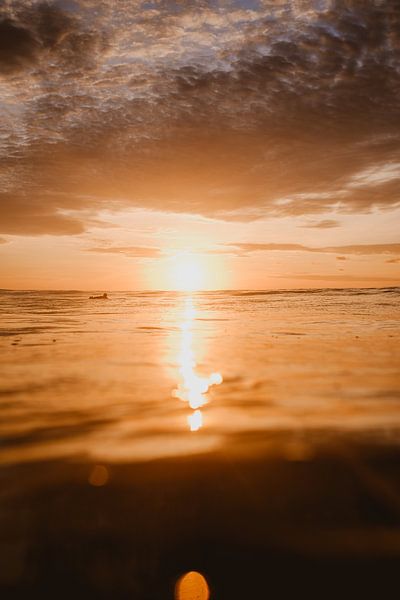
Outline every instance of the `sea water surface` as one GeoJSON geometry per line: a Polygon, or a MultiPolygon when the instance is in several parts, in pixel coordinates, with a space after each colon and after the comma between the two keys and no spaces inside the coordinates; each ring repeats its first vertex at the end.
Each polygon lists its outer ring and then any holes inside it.
{"type": "Polygon", "coordinates": [[[308,598],[391,597],[398,584],[400,532],[399,288],[277,291],[249,291],[193,293],[111,293],[109,300],[93,300],[87,292],[27,292],[5,291],[0,292],[0,596],[9,600],[16,598],[126,600],[195,600],[291,599],[300,595],[308,598]]]}
{"type": "Polygon", "coordinates": [[[400,425],[399,339],[400,335],[400,288],[378,289],[336,289],[277,291],[242,291],[183,293],[161,292],[114,292],[105,300],[92,300],[88,292],[0,291],[0,420],[1,462],[5,464],[70,457],[85,457],[94,461],[128,462],[212,452],[250,454],[269,449],[297,459],[310,453],[309,436],[324,438],[339,433],[367,436],[370,442],[397,444],[400,425]],[[291,431],[291,440],[275,441],[277,431],[291,431]]]}

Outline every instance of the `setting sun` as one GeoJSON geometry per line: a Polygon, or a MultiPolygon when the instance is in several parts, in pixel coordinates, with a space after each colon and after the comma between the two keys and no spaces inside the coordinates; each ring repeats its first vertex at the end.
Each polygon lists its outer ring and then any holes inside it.
{"type": "Polygon", "coordinates": [[[208,246],[206,236],[198,243],[203,242],[200,248],[188,248],[183,245],[181,240],[176,244],[180,249],[167,246],[163,248],[159,258],[152,261],[142,261],[138,275],[144,281],[147,288],[156,291],[160,290],[184,292],[192,292],[223,289],[228,289],[232,284],[232,272],[230,258],[218,255],[212,245],[208,246]]]}
{"type": "Polygon", "coordinates": [[[204,261],[199,256],[189,253],[181,253],[183,254],[178,254],[172,258],[170,271],[171,285],[175,290],[182,291],[195,291],[203,289],[207,286],[206,270],[205,268],[204,261]]]}

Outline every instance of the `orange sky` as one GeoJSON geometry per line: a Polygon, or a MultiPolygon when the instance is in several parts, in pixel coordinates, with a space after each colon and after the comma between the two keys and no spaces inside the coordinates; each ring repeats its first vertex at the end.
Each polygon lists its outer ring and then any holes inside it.
{"type": "Polygon", "coordinates": [[[276,2],[257,0],[146,3],[141,0],[117,3],[107,0],[95,5],[87,0],[49,2],[12,0],[0,9],[0,287],[24,289],[183,289],[381,286],[400,284],[400,238],[400,77],[396,67],[400,60],[400,12],[395,1],[367,3],[340,0],[276,2]]]}

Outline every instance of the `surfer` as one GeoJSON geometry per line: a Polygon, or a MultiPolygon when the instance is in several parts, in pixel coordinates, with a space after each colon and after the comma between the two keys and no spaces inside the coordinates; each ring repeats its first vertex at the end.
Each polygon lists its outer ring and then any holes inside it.
{"type": "Polygon", "coordinates": [[[107,293],[103,293],[102,295],[94,296],[90,296],[89,299],[108,299],[108,297],[107,293]]]}

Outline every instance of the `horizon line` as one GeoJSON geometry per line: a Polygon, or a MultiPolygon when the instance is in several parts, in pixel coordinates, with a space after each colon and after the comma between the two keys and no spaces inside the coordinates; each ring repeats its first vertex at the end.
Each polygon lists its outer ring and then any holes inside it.
{"type": "MultiPolygon", "coordinates": [[[[366,286],[347,286],[303,287],[262,288],[224,288],[196,290],[176,290],[166,289],[152,290],[148,289],[126,290],[112,290],[106,292],[110,294],[115,293],[166,293],[191,294],[220,292],[269,292],[311,290],[337,290],[360,289],[376,290],[385,289],[395,289],[400,287],[400,281],[398,285],[366,286]]],[[[77,292],[81,293],[102,292],[107,288],[87,289],[78,289],[70,288],[66,289],[46,288],[0,288],[0,292],[77,292]]]]}

